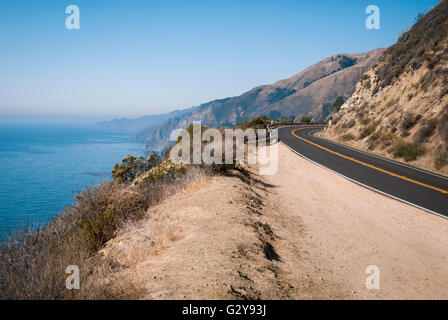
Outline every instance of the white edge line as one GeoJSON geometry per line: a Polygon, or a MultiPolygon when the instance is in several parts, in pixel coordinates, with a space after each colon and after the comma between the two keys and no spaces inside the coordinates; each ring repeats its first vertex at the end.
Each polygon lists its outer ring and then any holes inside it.
{"type": "Polygon", "coordinates": [[[419,206],[415,204],[402,199],[379,190],[364,184],[346,176],[327,167],[312,160],[295,150],[291,147],[282,141],[279,141],[285,146],[292,151],[305,159],[317,165],[318,166],[338,175],[354,183],[386,196],[399,201],[420,209],[440,217],[444,219],[448,219],[448,217],[438,213],[426,208],[419,206]]]}
{"type": "Polygon", "coordinates": [[[358,149],[352,147],[332,140],[322,137],[317,137],[313,134],[319,131],[312,131],[314,132],[310,132],[307,134],[315,138],[324,140],[325,141],[350,149],[353,151],[359,152],[366,155],[371,156],[380,160],[384,160],[391,163],[395,164],[400,165],[409,169],[411,169],[427,174],[446,180],[448,180],[448,177],[419,168],[415,166],[408,165],[404,163],[376,155],[376,154],[371,153],[358,149]]]}

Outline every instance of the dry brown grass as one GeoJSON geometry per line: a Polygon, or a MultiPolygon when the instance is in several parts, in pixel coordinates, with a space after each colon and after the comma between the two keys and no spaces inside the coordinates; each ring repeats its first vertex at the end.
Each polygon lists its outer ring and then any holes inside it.
{"type": "Polygon", "coordinates": [[[419,129],[414,135],[414,142],[417,144],[421,144],[433,134],[437,126],[437,122],[439,122],[435,119],[426,119],[423,123],[421,127],[419,129]]]}
{"type": "MultiPolygon", "coordinates": [[[[142,186],[130,186],[129,184],[103,183],[95,187],[88,188],[76,196],[76,204],[65,209],[41,230],[25,230],[12,236],[0,245],[0,299],[127,299],[142,296],[138,284],[120,281],[116,275],[122,270],[123,266],[116,259],[103,256],[100,252],[106,242],[119,234],[120,230],[136,224],[150,212],[150,208],[177,192],[188,192],[190,188],[198,188],[213,172],[209,169],[202,167],[188,167],[185,174],[175,174],[142,186]],[[81,288],[77,290],[68,290],[65,286],[66,275],[65,270],[68,265],[77,265],[80,270],[81,288]]],[[[139,247],[134,252],[144,255],[146,251],[159,252],[164,249],[169,241],[174,241],[180,237],[180,227],[164,223],[163,217],[151,217],[151,232],[149,236],[151,241],[147,241],[139,247]]]]}

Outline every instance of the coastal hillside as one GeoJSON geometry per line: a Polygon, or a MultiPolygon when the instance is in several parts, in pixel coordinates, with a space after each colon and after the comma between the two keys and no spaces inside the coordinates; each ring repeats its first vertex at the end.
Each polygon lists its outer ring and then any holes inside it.
{"type": "Polygon", "coordinates": [[[146,150],[162,151],[170,145],[169,137],[172,131],[179,128],[185,128],[195,120],[200,120],[207,126],[221,126],[234,125],[241,121],[250,119],[260,115],[266,115],[273,119],[284,118],[301,119],[305,116],[309,116],[316,120],[324,120],[328,115],[328,111],[324,111],[340,96],[347,97],[353,93],[356,84],[364,72],[374,65],[381,54],[382,48],[361,54],[337,54],[323,60],[311,66],[298,74],[270,85],[259,86],[239,96],[212,101],[201,105],[195,108],[193,114],[175,119],[171,119],[157,126],[153,126],[134,136],[134,139],[146,142],[146,150]]]}
{"type": "Polygon", "coordinates": [[[333,113],[329,122],[329,127],[324,136],[366,150],[388,157],[407,162],[428,169],[448,174],[448,20],[448,2],[444,1],[427,13],[418,14],[417,23],[409,30],[401,34],[396,44],[387,49],[377,65],[362,76],[352,97],[337,112],[333,113]]]}
{"type": "Polygon", "coordinates": [[[259,86],[239,96],[216,100],[198,106],[181,116],[171,116],[154,124],[149,125],[143,130],[132,137],[133,140],[146,142],[146,149],[160,152],[167,148],[170,144],[169,138],[172,131],[179,128],[186,128],[195,120],[201,120],[205,126],[223,126],[234,125],[241,121],[250,119],[256,116],[265,115],[273,119],[283,118],[302,119],[305,115],[316,120],[323,120],[328,117],[333,103],[338,97],[349,97],[355,89],[356,84],[364,72],[376,63],[383,50],[382,48],[365,53],[359,54],[337,54],[327,58],[309,67],[303,71],[291,77],[272,84],[259,86]]]}

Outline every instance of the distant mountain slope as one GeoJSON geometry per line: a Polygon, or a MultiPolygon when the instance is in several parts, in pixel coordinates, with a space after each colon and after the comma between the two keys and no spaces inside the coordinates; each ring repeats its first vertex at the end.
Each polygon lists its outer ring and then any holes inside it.
{"type": "Polygon", "coordinates": [[[339,96],[350,96],[363,73],[376,63],[383,49],[377,49],[367,53],[357,54],[337,54],[323,60],[311,66],[298,74],[270,85],[259,86],[239,96],[216,100],[195,107],[192,113],[176,119],[172,118],[156,126],[152,126],[135,135],[134,139],[146,142],[147,149],[161,151],[169,146],[169,135],[174,129],[187,127],[193,120],[201,120],[204,125],[217,126],[234,125],[240,121],[249,119],[259,115],[266,115],[276,118],[282,117],[300,119],[304,116],[311,116],[318,121],[326,116],[321,110],[325,104],[331,103],[339,96]]]}
{"type": "Polygon", "coordinates": [[[383,50],[379,49],[363,54],[345,54],[335,55],[323,60],[300,73],[288,79],[282,80],[273,85],[296,90],[296,93],[285,98],[271,106],[270,110],[277,110],[283,113],[295,115],[298,119],[306,115],[318,120],[326,117],[322,113],[322,108],[325,103],[332,103],[339,96],[348,96],[352,94],[356,85],[363,73],[367,71],[372,65],[376,63],[383,50]]]}
{"type": "Polygon", "coordinates": [[[187,115],[192,113],[193,109],[189,107],[189,109],[180,110],[176,110],[166,114],[159,114],[142,116],[135,119],[116,119],[109,121],[102,121],[97,123],[97,126],[104,129],[111,130],[138,132],[143,130],[151,126],[158,125],[163,122],[173,118],[180,117],[187,115]]]}
{"type": "Polygon", "coordinates": [[[425,168],[448,174],[448,2],[444,1],[425,15],[419,14],[419,20],[409,31],[402,34],[396,44],[386,50],[378,65],[363,76],[351,98],[335,113],[331,117],[330,125],[325,135],[330,138],[335,138],[346,143],[386,156],[404,160],[425,168]]]}

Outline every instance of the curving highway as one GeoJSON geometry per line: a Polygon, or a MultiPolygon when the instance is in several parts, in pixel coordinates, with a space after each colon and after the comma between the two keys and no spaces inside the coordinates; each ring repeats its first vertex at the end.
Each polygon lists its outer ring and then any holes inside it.
{"type": "Polygon", "coordinates": [[[361,185],[443,217],[448,219],[448,178],[417,168],[391,160],[379,157],[362,151],[356,150],[328,140],[316,137],[312,134],[318,131],[323,130],[325,126],[294,126],[278,128],[279,140],[299,155],[317,164],[333,171],[361,185]]]}

